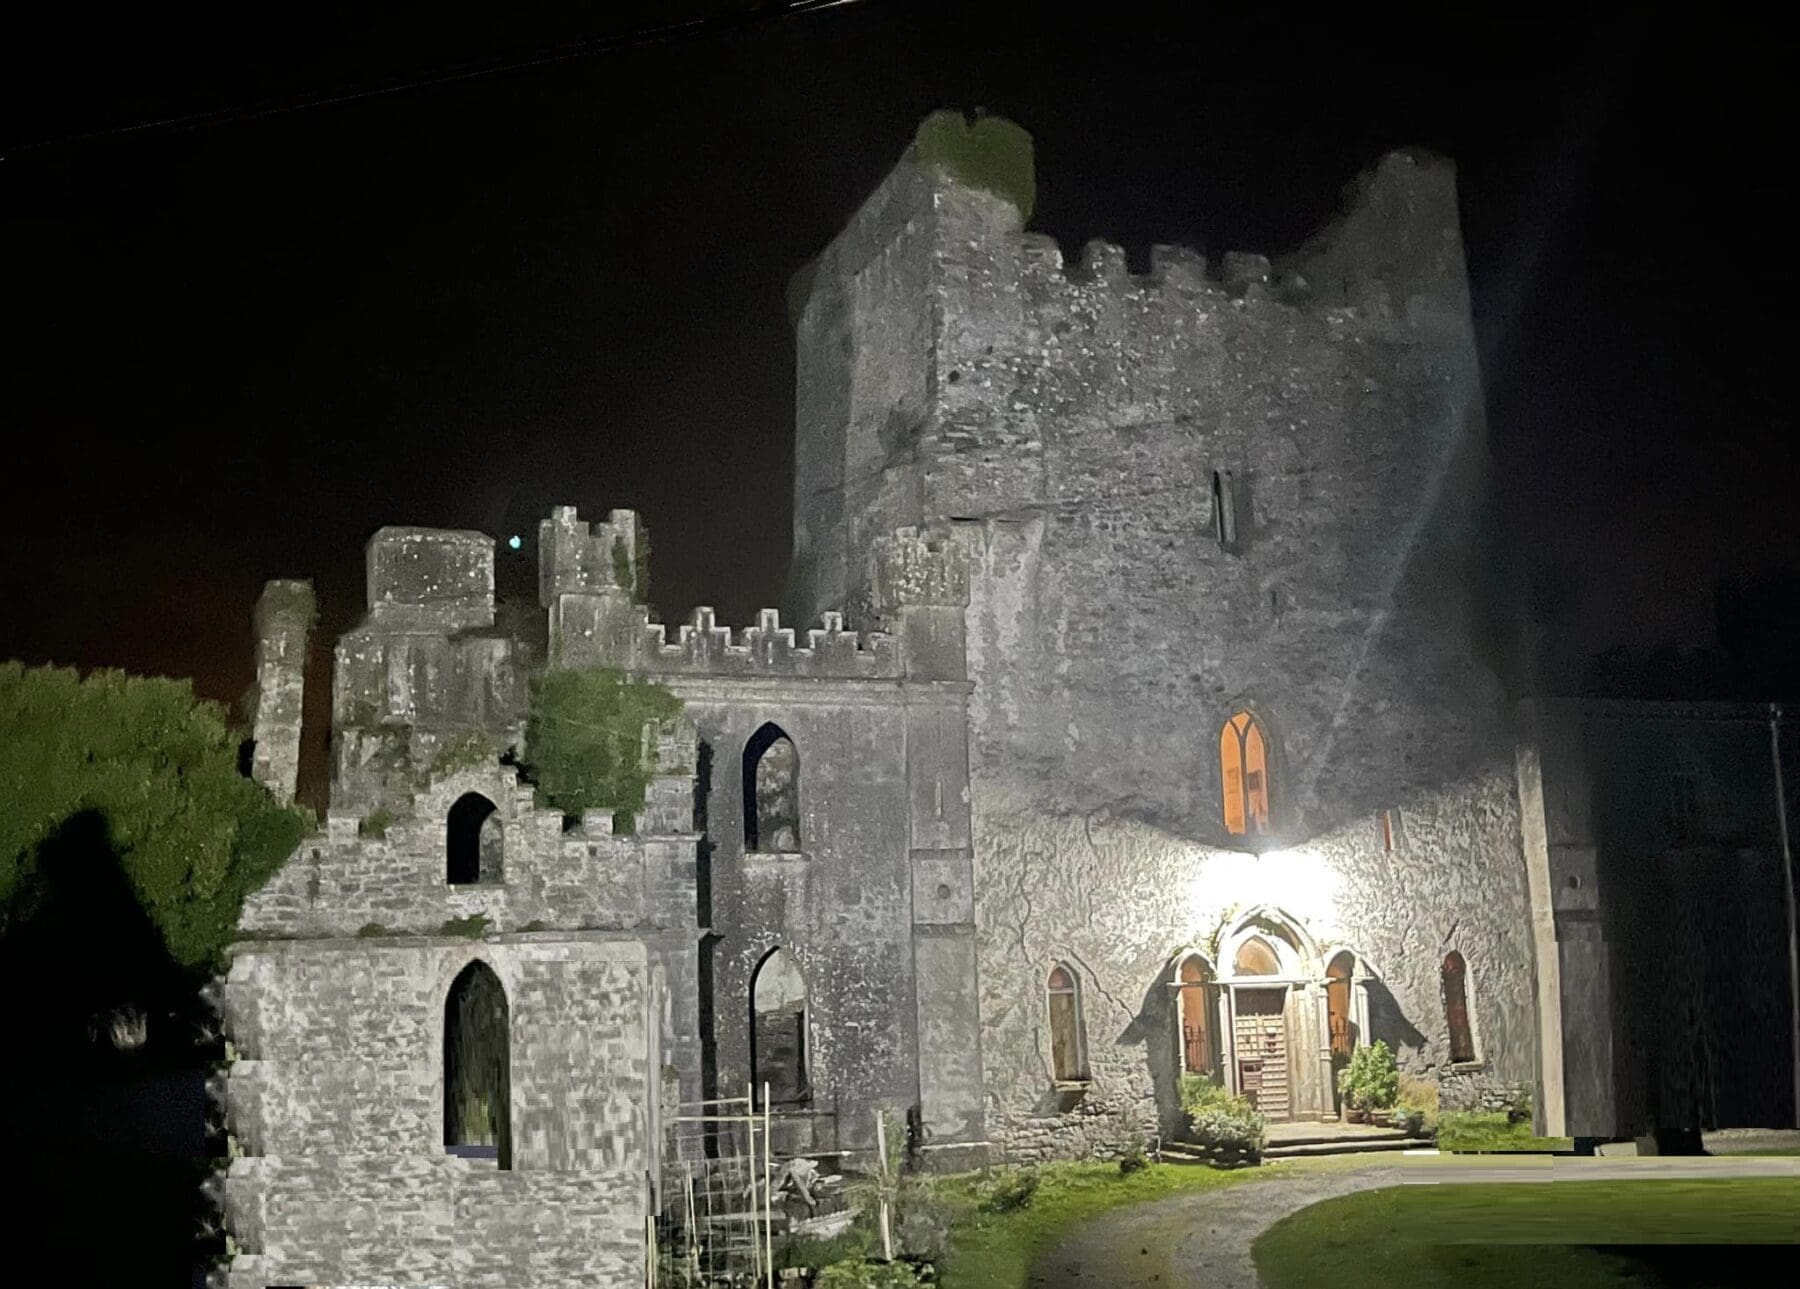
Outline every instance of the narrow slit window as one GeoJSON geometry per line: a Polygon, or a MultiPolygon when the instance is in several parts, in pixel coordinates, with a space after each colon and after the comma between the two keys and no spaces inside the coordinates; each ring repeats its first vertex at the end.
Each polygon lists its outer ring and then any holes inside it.
{"type": "Polygon", "coordinates": [[[1212,495],[1216,538],[1223,549],[1234,552],[1237,548],[1238,535],[1233,472],[1225,470],[1214,470],[1212,474],[1212,495]]]}
{"type": "Polygon", "coordinates": [[[1445,956],[1442,967],[1442,990],[1449,1045],[1449,1060],[1454,1063],[1472,1062],[1476,1059],[1467,999],[1466,962],[1459,952],[1453,950],[1445,956]]]}

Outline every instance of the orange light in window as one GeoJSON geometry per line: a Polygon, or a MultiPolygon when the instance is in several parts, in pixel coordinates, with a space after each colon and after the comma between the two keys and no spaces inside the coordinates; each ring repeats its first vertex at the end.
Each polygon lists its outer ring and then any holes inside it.
{"type": "Polygon", "coordinates": [[[1231,717],[1220,734],[1223,811],[1227,832],[1240,836],[1251,830],[1260,835],[1267,832],[1269,823],[1269,791],[1266,743],[1260,726],[1248,712],[1240,712],[1231,717]]]}

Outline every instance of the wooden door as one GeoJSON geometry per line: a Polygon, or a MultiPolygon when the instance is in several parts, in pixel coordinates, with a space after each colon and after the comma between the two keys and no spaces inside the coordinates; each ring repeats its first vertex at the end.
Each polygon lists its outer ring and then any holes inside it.
{"type": "Polygon", "coordinates": [[[1239,1082],[1244,1095],[1271,1121],[1291,1118],[1290,1080],[1285,1015],[1286,988],[1237,989],[1234,1034],[1239,1082]]]}

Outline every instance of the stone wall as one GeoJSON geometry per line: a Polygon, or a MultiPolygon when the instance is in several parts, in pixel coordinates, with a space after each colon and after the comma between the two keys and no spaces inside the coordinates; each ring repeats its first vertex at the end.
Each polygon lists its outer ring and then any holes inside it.
{"type": "Polygon", "coordinates": [[[240,1056],[228,1073],[229,1124],[243,1152],[227,1176],[227,1216],[242,1253],[230,1267],[229,1286],[386,1284],[529,1289],[552,1283],[626,1287],[641,1283],[646,1171],[655,1167],[658,1040],[665,986],[651,953],[639,942],[596,934],[542,933],[471,943],[441,937],[379,942],[348,940],[259,943],[238,949],[224,990],[228,1027],[240,1056]],[[489,964],[503,983],[510,1007],[512,1168],[444,1153],[444,1001],[455,975],[476,959],[489,964]]]}
{"type": "MultiPolygon", "coordinates": [[[[882,536],[908,524],[947,525],[969,552],[972,576],[966,616],[980,981],[990,1135],[1019,1152],[1080,1149],[1116,1111],[1169,1118],[1175,1069],[1165,974],[1177,949],[1205,942],[1232,909],[1283,909],[1316,945],[1352,948],[1370,977],[1371,1026],[1421,1072],[1446,1061],[1438,966],[1452,947],[1469,960],[1481,1074],[1499,1081],[1531,1080],[1536,1056],[1532,956],[1514,766],[1498,686],[1477,659],[1469,587],[1484,465],[1484,427],[1450,167],[1429,157],[1395,154],[1365,179],[1339,225],[1278,275],[1261,256],[1229,255],[1215,273],[1194,252],[1156,247],[1149,276],[1132,276],[1121,248],[1095,242],[1067,269],[1054,242],[1025,233],[1005,200],[904,161],[822,257],[799,327],[795,604],[850,599],[882,536]],[[1219,731],[1234,711],[1255,712],[1271,741],[1272,834],[1249,844],[1226,833],[1220,805],[1219,731]],[[1051,1087],[1044,1029],[1046,972],[1065,959],[1083,975],[1091,1083],[1076,1093],[1051,1087]],[[1403,841],[1389,854],[1378,827],[1384,810],[1404,820],[1403,841]],[[1232,505],[1235,532],[1223,533],[1214,492],[1232,505]]],[[[1303,1072],[1316,1103],[1328,1079],[1303,1072]]]]}

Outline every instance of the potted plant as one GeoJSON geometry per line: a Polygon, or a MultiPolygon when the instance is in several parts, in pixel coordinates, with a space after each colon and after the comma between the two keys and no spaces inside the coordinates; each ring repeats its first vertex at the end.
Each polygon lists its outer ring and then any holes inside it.
{"type": "Polygon", "coordinates": [[[1353,1123],[1369,1122],[1375,1114],[1381,1115],[1373,1121],[1386,1126],[1392,1125],[1391,1109],[1399,1098],[1398,1074],[1393,1055],[1384,1041],[1360,1046],[1353,1053],[1350,1062],[1338,1075],[1338,1090],[1343,1098],[1346,1118],[1353,1123]]]}

